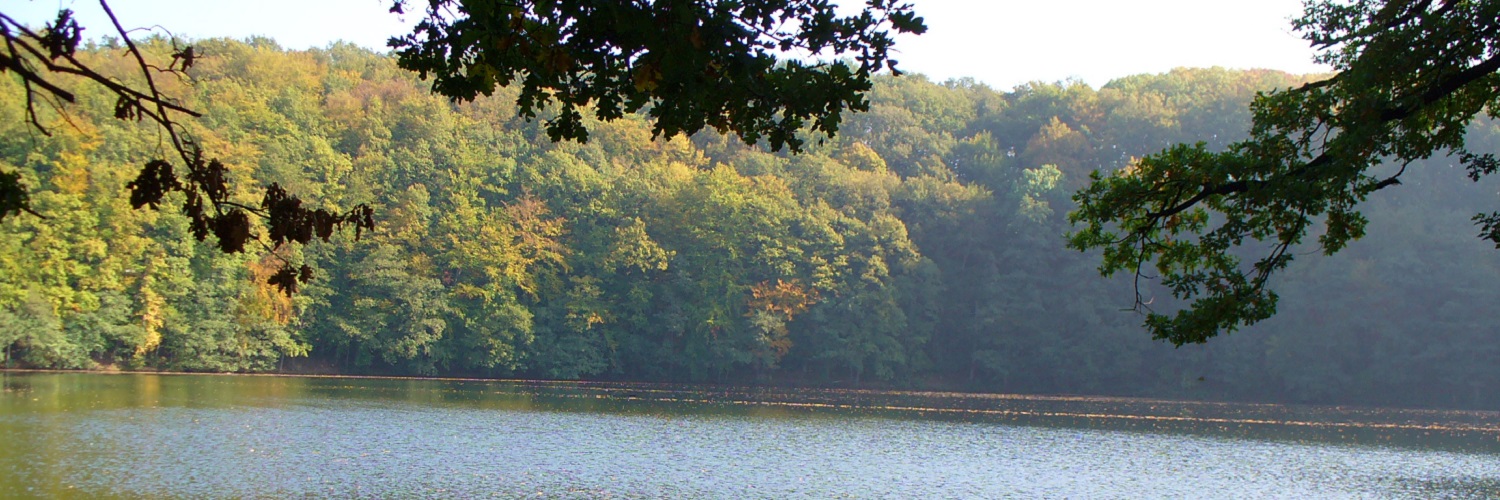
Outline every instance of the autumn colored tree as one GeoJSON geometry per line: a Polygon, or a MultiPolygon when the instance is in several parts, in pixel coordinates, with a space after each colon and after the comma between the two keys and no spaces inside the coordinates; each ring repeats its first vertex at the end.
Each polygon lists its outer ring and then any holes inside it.
{"type": "MultiPolygon", "coordinates": [[[[609,121],[650,106],[655,135],[691,134],[706,127],[734,132],[751,144],[765,137],[774,148],[801,148],[804,124],[829,135],[837,131],[843,109],[863,110],[872,75],[896,66],[888,56],[893,40],[887,31],[919,33],[926,29],[907,3],[872,0],[858,15],[840,16],[828,0],[761,2],[703,0],[639,3],[575,0],[505,4],[449,0],[428,2],[425,19],[408,35],[391,39],[402,66],[431,79],[433,91],[456,100],[470,100],[516,81],[520,85],[516,111],[530,119],[555,100],[560,107],[546,123],[550,139],[588,139],[580,110],[591,106],[596,117],[609,121]],[[842,60],[808,64],[779,55],[792,50],[836,58],[852,55],[856,68],[842,60]]],[[[273,246],[328,239],[336,228],[349,225],[358,233],[374,226],[368,206],[357,206],[342,214],[308,206],[276,183],[267,186],[258,207],[230,200],[226,167],[207,153],[179,121],[199,115],[162,91],[158,74],[182,75],[199,57],[192,46],[174,49],[167,64],[148,59],[104,0],[99,3],[138,69],[137,83],[101,73],[76,56],[83,30],[67,9],[38,31],[0,13],[0,34],[7,43],[0,61],[0,71],[18,74],[26,91],[26,120],[45,134],[49,128],[37,119],[38,105],[56,109],[75,100],[65,81],[73,76],[108,89],[116,97],[115,118],[153,121],[166,133],[176,157],[149,160],[130,187],[132,206],[157,208],[172,191],[184,194],[181,209],[193,220],[192,233],[201,241],[212,233],[225,253],[241,252],[249,241],[263,239],[273,246]],[[262,219],[264,228],[253,227],[252,214],[262,219]]],[[[0,172],[0,220],[13,213],[32,212],[27,189],[15,172],[0,172]]],[[[290,294],[311,278],[311,267],[287,264],[269,279],[290,294]]],[[[390,11],[402,14],[408,3],[396,0],[390,11]]]]}

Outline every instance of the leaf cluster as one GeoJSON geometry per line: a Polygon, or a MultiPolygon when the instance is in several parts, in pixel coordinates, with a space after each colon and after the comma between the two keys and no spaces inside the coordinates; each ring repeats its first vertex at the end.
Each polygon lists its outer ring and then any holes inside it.
{"type": "MultiPolygon", "coordinates": [[[[1292,261],[1291,247],[1300,244],[1319,219],[1323,227],[1316,244],[1323,254],[1333,254],[1364,234],[1366,220],[1355,207],[1376,191],[1399,184],[1408,164],[1443,153],[1456,153],[1474,180],[1495,170],[1492,156],[1467,152],[1464,141],[1465,128],[1478,113],[1500,113],[1500,1],[1395,1],[1313,2],[1295,26],[1322,52],[1319,59],[1340,70],[1335,76],[1300,87],[1260,94],[1252,104],[1252,137],[1213,154],[1202,145],[1180,145],[1147,157],[1115,175],[1096,177],[1093,184],[1074,195],[1079,207],[1070,218],[1083,228],[1071,234],[1070,246],[1082,250],[1104,248],[1103,274],[1132,270],[1140,280],[1149,261],[1175,297],[1194,301],[1173,317],[1148,311],[1146,323],[1155,336],[1179,344],[1197,342],[1267,318],[1275,312],[1276,294],[1267,288],[1269,277],[1292,261]],[[1269,246],[1269,252],[1246,267],[1236,255],[1250,241],[1269,246]]],[[[1497,216],[1475,216],[1486,238],[1498,241],[1497,216]]],[[[1137,293],[1136,310],[1149,310],[1148,303],[1137,293]]]]}
{"type": "MultiPolygon", "coordinates": [[[[643,109],[654,119],[653,136],[670,138],[679,134],[690,135],[705,128],[735,133],[748,144],[764,139],[774,149],[800,150],[804,140],[798,135],[806,126],[830,136],[838,130],[844,110],[867,111],[871,75],[887,68],[895,72],[896,61],[889,58],[892,33],[922,33],[925,27],[910,5],[892,0],[867,0],[865,9],[853,16],[840,16],[830,0],[670,0],[623,2],[612,0],[531,0],[511,2],[431,0],[423,8],[425,15],[412,34],[390,39],[401,66],[431,79],[434,92],[462,101],[493,93],[499,87],[519,84],[518,113],[531,119],[555,101],[557,114],[545,122],[550,139],[588,140],[582,114],[589,108],[598,119],[611,120],[643,109]],[[794,51],[835,58],[852,57],[852,61],[808,63],[779,56],[794,51]]],[[[408,8],[406,0],[396,0],[391,10],[400,14],[408,8]]]]}

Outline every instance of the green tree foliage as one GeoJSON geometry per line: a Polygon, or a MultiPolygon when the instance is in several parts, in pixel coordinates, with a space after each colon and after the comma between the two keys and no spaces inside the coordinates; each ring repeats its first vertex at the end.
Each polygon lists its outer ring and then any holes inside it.
{"type": "MultiPolygon", "coordinates": [[[[1031,84],[1003,94],[968,81],[935,84],[917,76],[876,76],[868,114],[851,114],[839,135],[794,156],[713,132],[653,141],[649,116],[629,115],[607,122],[585,117],[591,141],[552,143],[544,127],[516,115],[516,87],[457,104],[434,94],[393,59],[347,45],[293,52],[259,40],[204,40],[184,102],[204,111],[192,133],[221,156],[237,200],[256,201],[255,186],[272,184],[333,213],[365,203],[376,212],[377,228],[360,236],[333,232],[328,243],[222,253],[213,237],[196,241],[190,218],[176,211],[136,211],[118,194],[160,146],[138,124],[113,119],[107,93],[81,90],[73,122],[48,137],[30,133],[24,120],[0,121],[0,163],[35,188],[33,207],[50,218],[7,217],[0,227],[0,353],[11,366],[152,368],[203,371],[302,369],[352,373],[917,386],[986,390],[1500,407],[1491,390],[1500,377],[1484,341],[1493,321],[1486,313],[1500,269],[1455,216],[1482,208],[1491,187],[1451,181],[1442,159],[1413,165],[1406,187],[1427,194],[1416,200],[1371,200],[1371,235],[1348,246],[1350,259],[1302,262],[1283,287],[1289,306],[1255,333],[1179,349],[1140,340],[1135,315],[1120,310],[1129,279],[1099,280],[1096,258],[1065,249],[1067,189],[1084,172],[1128,165],[1128,157],[1192,135],[1186,126],[1221,126],[1224,144],[1243,140],[1248,123],[1211,125],[1218,110],[1244,108],[1256,90],[1302,83],[1288,74],[1205,69],[1125,78],[1097,90],[1075,83],[1031,84]],[[301,293],[288,297],[266,282],[287,261],[316,271],[301,293]]],[[[1493,120],[1471,124],[1469,145],[1494,149],[1500,137],[1493,120]]],[[[0,82],[0,104],[24,101],[24,87],[11,78],[0,82]]],[[[81,48],[80,56],[112,61],[118,47],[81,48]]],[[[25,107],[0,105],[18,117],[25,107]]]]}
{"type": "MultiPolygon", "coordinates": [[[[1145,322],[1156,337],[1179,344],[1204,342],[1215,335],[1267,319],[1277,310],[1278,296],[1269,286],[1270,278],[1289,266],[1301,245],[1310,244],[1323,254],[1334,254],[1366,234],[1368,219],[1357,207],[1376,191],[1401,184],[1413,164],[1436,156],[1455,155],[1475,181],[1500,167],[1492,151],[1466,147],[1465,136],[1476,115],[1500,116],[1500,1],[1369,0],[1311,2],[1295,26],[1321,52],[1317,59],[1334,67],[1336,74],[1298,87],[1259,94],[1249,108],[1253,116],[1250,137],[1218,151],[1205,142],[1178,145],[1136,161],[1129,168],[1094,177],[1094,183],[1074,197],[1080,206],[1071,218],[1084,227],[1072,234],[1071,247],[1103,250],[1102,273],[1129,272],[1141,277],[1149,265],[1173,296],[1188,303],[1174,314],[1148,313],[1145,322]],[[1270,251],[1247,264],[1245,254],[1260,247],[1270,251]]],[[[1475,216],[1483,238],[1500,243],[1500,212],[1475,216]]],[[[1138,293],[1136,309],[1149,308],[1138,293]]],[[[1170,113],[1158,113],[1161,120],[1174,120],[1170,113]]]]}
{"type": "MultiPolygon", "coordinates": [[[[178,194],[181,211],[192,221],[188,228],[199,242],[213,235],[221,252],[240,253],[263,232],[270,244],[307,243],[315,237],[326,241],[335,229],[349,224],[357,231],[373,226],[369,208],[361,205],[343,213],[303,206],[302,201],[272,181],[258,203],[237,199],[230,183],[231,173],[223,161],[206,155],[202,142],[181,119],[203,116],[175,96],[183,94],[186,75],[198,59],[196,48],[158,43],[144,49],[131,38],[131,32],[121,25],[106,0],[99,3],[118,37],[109,43],[122,46],[121,59],[100,60],[80,50],[83,30],[69,9],[60,10],[55,20],[36,30],[0,12],[0,38],[5,42],[0,54],[0,73],[14,74],[23,91],[20,106],[26,124],[39,134],[52,135],[52,120],[72,124],[68,116],[43,118],[46,111],[65,112],[65,105],[80,102],[80,92],[89,91],[111,103],[113,119],[154,124],[169,152],[157,151],[126,186],[132,208],[160,208],[170,194],[178,194]],[[265,227],[256,228],[250,216],[258,215],[265,227]],[[85,82],[87,90],[75,89],[85,82]]],[[[0,219],[22,212],[45,217],[32,209],[29,191],[18,172],[0,172],[0,219]]],[[[290,293],[311,277],[311,268],[286,264],[268,280],[290,293]]]]}
{"type": "MultiPolygon", "coordinates": [[[[733,132],[752,144],[764,137],[774,149],[801,150],[804,123],[829,136],[837,132],[844,109],[864,110],[872,76],[897,65],[888,55],[894,42],[889,32],[922,33],[926,28],[907,3],[872,0],[857,15],[842,16],[828,0],[787,2],[681,1],[639,3],[584,0],[503,3],[444,0],[426,3],[426,16],[409,35],[390,39],[401,65],[431,79],[433,92],[466,102],[516,82],[520,90],[515,99],[518,113],[531,120],[554,100],[561,105],[545,129],[552,140],[589,138],[580,110],[589,107],[600,120],[613,120],[644,109],[654,120],[653,136],[691,134],[706,127],[733,132]],[[809,64],[780,56],[794,50],[820,57],[853,59],[809,64]]],[[[188,92],[179,85],[204,52],[202,47],[155,44],[155,50],[143,49],[119,21],[107,1],[99,1],[129,62],[123,67],[79,53],[83,30],[69,9],[60,10],[55,20],[35,29],[0,12],[0,73],[15,74],[23,90],[24,121],[42,134],[52,134],[40,115],[78,101],[76,85],[85,81],[113,100],[113,118],[155,124],[172,151],[148,159],[128,187],[132,207],[158,209],[172,193],[181,194],[180,210],[191,219],[190,230],[200,242],[212,235],[224,253],[241,253],[251,241],[277,246],[329,240],[334,230],[351,225],[357,237],[374,226],[370,207],[359,203],[342,212],[304,202],[300,194],[288,191],[280,175],[267,179],[258,201],[237,198],[230,169],[181,118],[204,116],[177,97],[188,92]]],[[[22,212],[42,216],[32,209],[29,190],[19,172],[0,170],[0,220],[22,212]]],[[[267,280],[289,294],[312,278],[312,268],[287,262],[267,280]]],[[[330,159],[326,145],[319,150],[275,150],[306,162],[305,170],[330,159]]],[[[305,116],[285,115],[291,132],[308,124],[305,116]]],[[[306,98],[292,85],[279,100],[306,98]]],[[[406,1],[394,0],[390,12],[404,13],[406,1]]],[[[253,60],[241,58],[241,71],[254,71],[253,60]]]]}
{"type": "MultiPolygon", "coordinates": [[[[833,1],[783,1],[691,0],[640,2],[582,0],[501,2],[442,0],[425,2],[425,16],[410,35],[391,39],[401,66],[431,77],[433,92],[466,101],[516,83],[518,111],[529,118],[553,101],[559,103],[555,115],[547,120],[546,132],[552,140],[589,138],[582,112],[591,110],[598,119],[612,120],[644,109],[653,119],[653,136],[673,137],[710,127],[722,133],[732,131],[750,144],[765,138],[773,149],[801,149],[804,124],[829,135],[839,130],[843,109],[864,110],[873,75],[896,64],[888,56],[894,41],[889,33],[922,33],[926,29],[909,4],[893,0],[871,0],[857,15],[841,16],[833,1]],[[794,50],[817,56],[853,59],[810,64],[779,56],[794,50]]],[[[405,0],[396,0],[391,10],[399,14],[407,8],[405,0]]]]}

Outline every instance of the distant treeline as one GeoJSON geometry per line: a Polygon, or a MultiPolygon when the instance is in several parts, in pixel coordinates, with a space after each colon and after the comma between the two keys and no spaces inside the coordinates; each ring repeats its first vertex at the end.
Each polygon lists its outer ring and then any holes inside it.
{"type": "MultiPolygon", "coordinates": [[[[1193,69],[1124,78],[1097,89],[1075,82],[1031,84],[1003,93],[967,80],[936,84],[918,76],[882,78],[871,95],[871,111],[848,117],[839,134],[798,155],[775,153],[714,134],[653,142],[649,123],[637,116],[592,125],[589,143],[552,143],[539,124],[516,118],[511,92],[461,105],[428,94],[425,85],[386,57],[349,45],[289,52],[268,41],[204,40],[190,87],[168,82],[188,106],[206,114],[193,124],[199,144],[231,167],[242,204],[257,205],[251,189],[275,182],[316,205],[338,211],[362,202],[376,206],[378,229],[358,240],[344,232],[325,244],[224,256],[211,241],[196,242],[177,209],[131,210],[125,188],[147,159],[163,155],[163,139],[148,125],[113,119],[113,99],[83,84],[67,117],[42,117],[52,128],[49,138],[28,127],[22,88],[14,75],[0,82],[0,170],[21,171],[41,218],[21,215],[0,223],[0,365],[68,368],[117,367],[204,371],[267,371],[293,365],[337,372],[936,387],[991,391],[1220,398],[1274,401],[1500,408],[1500,339],[1494,305],[1500,302],[1500,253],[1475,238],[1470,216],[1497,208],[1494,184],[1474,186],[1446,159],[1409,167],[1401,185],[1368,201],[1369,236],[1334,258],[1304,255],[1276,285],[1284,293],[1279,317],[1203,346],[1172,347],[1150,340],[1136,314],[1120,311],[1134,299],[1131,277],[1100,278],[1097,257],[1064,249],[1069,197],[1095,169],[1110,171],[1174,143],[1204,141],[1217,148],[1244,136],[1254,92],[1300,84],[1305,78],[1276,72],[1193,69]],[[316,279],[290,298],[265,283],[284,259],[316,269],[316,279]]],[[[1474,151],[1500,151],[1500,126],[1485,121],[1470,134],[1474,151]]],[[[108,47],[94,47],[81,57],[126,76],[129,63],[108,47]]]]}

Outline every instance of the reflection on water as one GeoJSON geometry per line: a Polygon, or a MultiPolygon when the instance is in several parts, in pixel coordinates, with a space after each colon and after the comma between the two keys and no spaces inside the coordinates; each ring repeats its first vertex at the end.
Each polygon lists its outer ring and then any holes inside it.
{"type": "Polygon", "coordinates": [[[1471,498],[1500,496],[1500,413],[1299,407],[1090,398],[584,383],[324,378],[0,373],[0,497],[458,497],[1005,497],[1198,497],[1206,496],[1471,498]]]}

